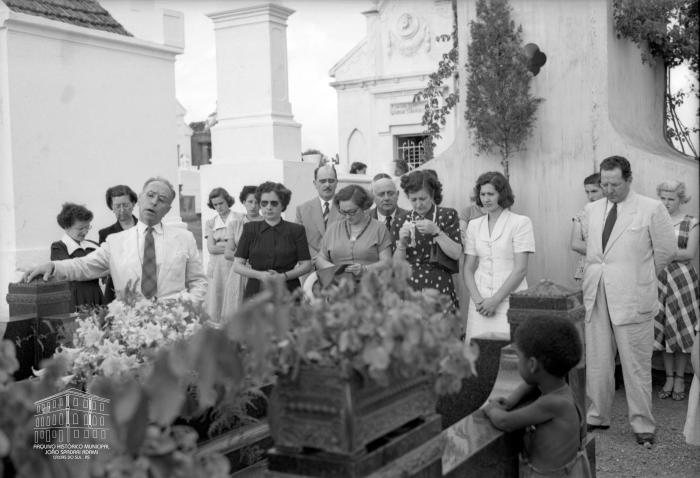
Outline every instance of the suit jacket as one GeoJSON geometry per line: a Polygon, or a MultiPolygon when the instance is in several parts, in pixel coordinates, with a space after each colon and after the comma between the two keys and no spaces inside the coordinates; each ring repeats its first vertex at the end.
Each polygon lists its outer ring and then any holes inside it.
{"type": "Polygon", "coordinates": [[[618,205],[617,217],[605,250],[602,250],[602,238],[607,202],[605,198],[588,204],[585,208],[588,233],[586,263],[583,284],[584,303],[586,310],[586,320],[590,320],[600,280],[604,282],[610,317],[613,324],[620,325],[651,321],[656,314],[658,306],[656,272],[672,261],[677,251],[677,242],[669,214],[660,201],[640,195],[630,191],[626,199],[618,205]]]}
{"type": "MultiPolygon", "coordinates": [[[[395,252],[396,247],[396,243],[398,240],[398,229],[393,226],[397,223],[404,223],[403,218],[408,212],[408,211],[397,206],[392,217],[391,226],[389,230],[392,240],[391,250],[392,254],[395,252]]],[[[370,212],[370,216],[375,220],[379,220],[377,210],[375,206],[370,212]]]]}
{"type": "MultiPolygon", "coordinates": [[[[297,206],[295,222],[304,226],[306,234],[310,254],[313,261],[319,250],[321,240],[326,231],[323,220],[323,214],[319,197],[314,198],[297,206]]],[[[338,208],[334,205],[332,205],[329,213],[328,224],[335,222],[342,219],[342,215],[338,212],[338,208]]]]}
{"type": "MultiPolygon", "coordinates": [[[[115,224],[99,230],[98,234],[99,240],[99,244],[105,242],[107,236],[116,233],[123,231],[123,229],[118,220],[115,224]]],[[[138,221],[136,217],[131,215],[135,225],[138,221]]]]}
{"type": "MultiPolygon", "coordinates": [[[[109,235],[99,249],[84,257],[71,260],[54,262],[56,276],[60,279],[75,281],[93,279],[110,273],[116,290],[120,291],[126,288],[129,281],[133,282],[141,279],[144,241],[143,235],[143,223],[122,232],[109,235]]],[[[206,296],[207,282],[193,234],[186,229],[162,225],[162,238],[156,238],[157,292],[158,298],[171,298],[183,291],[187,291],[200,301],[206,296]]],[[[141,287],[136,287],[138,294],[141,287]]]]}

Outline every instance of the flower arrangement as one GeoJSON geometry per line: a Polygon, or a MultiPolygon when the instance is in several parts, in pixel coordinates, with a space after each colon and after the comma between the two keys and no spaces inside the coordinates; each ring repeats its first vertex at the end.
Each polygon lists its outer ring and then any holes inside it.
{"type": "Polygon", "coordinates": [[[380,272],[366,274],[358,285],[351,281],[344,281],[324,292],[324,297],[310,302],[297,302],[284,307],[278,304],[275,308],[278,314],[252,314],[243,312],[241,329],[247,335],[246,340],[254,350],[268,350],[265,358],[278,373],[294,375],[301,364],[309,364],[338,368],[346,375],[356,372],[385,386],[392,377],[399,376],[407,378],[425,374],[434,375],[436,392],[440,394],[455,392],[461,388],[462,379],[475,374],[474,363],[478,353],[476,347],[465,344],[460,338],[462,334],[459,318],[455,313],[449,299],[435,291],[413,291],[407,283],[411,267],[403,261],[394,263],[393,268],[380,272]],[[276,317],[277,323],[262,320],[276,317]]]}
{"type": "Polygon", "coordinates": [[[56,355],[66,360],[73,383],[85,386],[93,376],[104,376],[117,379],[129,376],[143,377],[147,375],[152,360],[158,350],[190,336],[200,329],[204,316],[201,308],[188,293],[184,292],[174,299],[157,301],[137,298],[136,294],[127,290],[123,298],[111,302],[107,308],[95,308],[81,311],[76,321],[77,326],[73,335],[73,347],[62,346],[56,355]]]}

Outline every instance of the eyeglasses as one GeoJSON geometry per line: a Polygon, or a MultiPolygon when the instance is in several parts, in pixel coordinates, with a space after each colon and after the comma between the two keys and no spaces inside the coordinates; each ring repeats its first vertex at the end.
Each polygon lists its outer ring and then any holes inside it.
{"type": "Polygon", "coordinates": [[[114,204],[112,207],[113,210],[128,210],[133,209],[133,204],[128,203],[125,203],[121,204],[114,204]]]}
{"type": "Polygon", "coordinates": [[[327,179],[321,179],[317,180],[319,183],[324,184],[335,184],[337,181],[337,179],[331,178],[327,179]]]}
{"type": "Polygon", "coordinates": [[[260,201],[260,206],[263,207],[263,208],[268,206],[268,205],[274,208],[279,206],[280,204],[280,202],[275,200],[268,201],[266,200],[262,200],[264,201],[260,201]]]}
{"type": "Polygon", "coordinates": [[[360,207],[349,211],[345,211],[341,209],[338,210],[340,214],[344,215],[345,216],[354,216],[360,212],[361,211],[360,207]]]}

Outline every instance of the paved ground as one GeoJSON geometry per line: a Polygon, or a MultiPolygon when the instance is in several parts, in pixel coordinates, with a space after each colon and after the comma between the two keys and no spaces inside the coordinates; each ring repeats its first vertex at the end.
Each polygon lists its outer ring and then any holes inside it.
{"type": "MultiPolygon", "coordinates": [[[[596,431],[596,455],[597,461],[596,474],[597,478],[644,478],[649,477],[700,478],[700,447],[692,447],[686,444],[682,434],[688,401],[659,400],[656,395],[663,385],[663,374],[654,374],[653,409],[657,425],[657,444],[651,449],[646,449],[636,443],[627,419],[627,407],[623,388],[617,390],[613,410],[613,419],[609,431],[596,431]]],[[[689,390],[691,377],[688,373],[686,377],[686,390],[689,390]]]]}

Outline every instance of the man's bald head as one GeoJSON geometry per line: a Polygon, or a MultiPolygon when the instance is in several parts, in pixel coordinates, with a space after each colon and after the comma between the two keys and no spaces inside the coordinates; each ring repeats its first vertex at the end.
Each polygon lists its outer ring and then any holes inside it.
{"type": "Polygon", "coordinates": [[[379,213],[385,216],[394,214],[397,206],[398,196],[398,192],[395,184],[393,180],[388,178],[381,178],[372,182],[372,190],[376,206],[379,213]]]}

